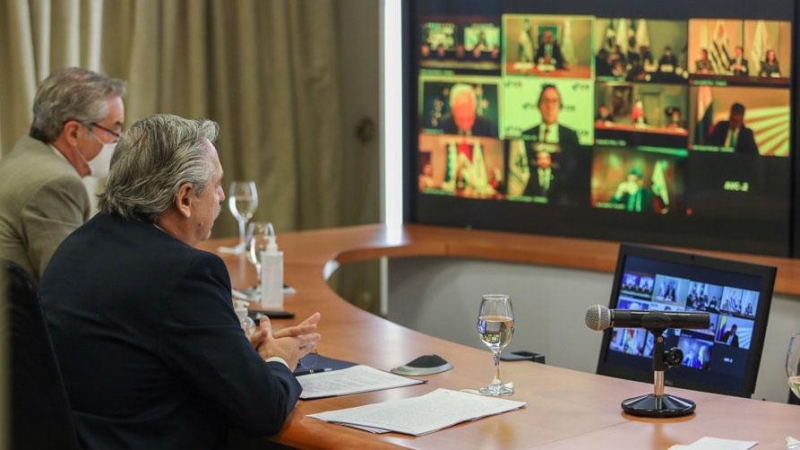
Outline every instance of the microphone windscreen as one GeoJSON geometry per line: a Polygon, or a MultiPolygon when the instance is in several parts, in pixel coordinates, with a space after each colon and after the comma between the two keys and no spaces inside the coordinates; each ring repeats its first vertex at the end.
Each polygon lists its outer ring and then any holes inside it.
{"type": "Polygon", "coordinates": [[[600,331],[607,329],[611,326],[611,313],[609,309],[601,305],[593,305],[586,311],[585,320],[587,327],[593,330],[600,331]]]}

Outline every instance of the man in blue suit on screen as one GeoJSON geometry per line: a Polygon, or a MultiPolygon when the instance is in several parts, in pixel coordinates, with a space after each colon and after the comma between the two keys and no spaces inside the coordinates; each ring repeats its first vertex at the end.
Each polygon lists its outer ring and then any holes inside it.
{"type": "Polygon", "coordinates": [[[300,325],[272,333],[269,321],[263,319],[260,328],[248,339],[232,307],[230,277],[220,257],[194,248],[208,238],[225,196],[221,187],[222,169],[213,143],[219,130],[216,123],[206,120],[187,120],[176,116],[160,115],[138,121],[118,142],[106,188],[99,198],[100,213],[69,236],[55,253],[40,282],[41,296],[58,361],[62,370],[82,447],[86,449],[216,449],[228,446],[231,436],[262,436],[277,433],[293,409],[302,389],[292,373],[301,356],[314,350],[320,336],[316,333],[317,313],[300,325]]]}

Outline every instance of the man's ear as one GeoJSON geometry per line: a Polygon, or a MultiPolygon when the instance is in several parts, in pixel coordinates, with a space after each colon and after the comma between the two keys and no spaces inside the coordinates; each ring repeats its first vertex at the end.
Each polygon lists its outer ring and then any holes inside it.
{"type": "Polygon", "coordinates": [[[62,128],[62,134],[70,148],[77,148],[78,135],[82,126],[79,121],[71,120],[65,123],[62,128]]]}
{"type": "Polygon", "coordinates": [[[187,182],[180,186],[175,200],[175,207],[178,212],[187,219],[191,217],[192,203],[195,199],[195,194],[193,185],[187,182]]]}

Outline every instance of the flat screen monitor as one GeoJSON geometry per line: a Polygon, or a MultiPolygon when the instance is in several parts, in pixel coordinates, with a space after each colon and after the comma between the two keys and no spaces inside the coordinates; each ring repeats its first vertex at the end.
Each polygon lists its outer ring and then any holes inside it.
{"type": "Polygon", "coordinates": [[[795,2],[791,0],[727,0],[652,2],[617,0],[538,2],[506,0],[426,0],[410,2],[407,29],[406,112],[407,136],[406,221],[421,223],[776,255],[790,256],[793,129],[794,63],[795,2]]]}
{"type": "MultiPolygon", "coordinates": [[[[750,398],[754,391],[764,340],[776,272],[776,268],[647,247],[622,244],[620,250],[609,307],[624,310],[691,312],[707,312],[710,317],[710,328],[701,330],[668,329],[664,332],[666,349],[678,347],[683,353],[681,364],[665,371],[665,385],[750,398]]],[[[597,370],[598,374],[646,382],[653,381],[652,358],[654,335],[641,328],[610,328],[605,331],[597,370]]]]}

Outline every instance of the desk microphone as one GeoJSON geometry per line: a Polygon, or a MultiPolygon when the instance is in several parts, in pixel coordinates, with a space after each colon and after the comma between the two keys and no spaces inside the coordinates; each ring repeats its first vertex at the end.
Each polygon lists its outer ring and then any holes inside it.
{"type": "Polygon", "coordinates": [[[708,313],[698,312],[675,312],[653,311],[641,311],[610,309],[600,305],[593,305],[586,311],[585,322],[590,329],[600,331],[610,328],[643,328],[651,330],[664,330],[669,328],[680,329],[706,329],[710,327],[710,318],[708,313]]]}

